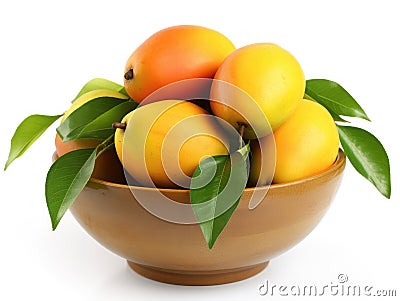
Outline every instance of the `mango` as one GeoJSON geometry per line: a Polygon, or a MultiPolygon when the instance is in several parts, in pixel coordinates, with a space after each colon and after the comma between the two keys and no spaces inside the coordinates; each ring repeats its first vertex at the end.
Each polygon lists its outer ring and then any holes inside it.
{"type": "Polygon", "coordinates": [[[276,149],[276,165],[273,183],[284,183],[298,180],[315,175],[325,170],[331,166],[337,158],[339,146],[339,137],[336,125],[332,117],[325,107],[316,102],[303,99],[300,103],[298,107],[290,118],[280,127],[274,133],[276,149]]]}
{"type": "Polygon", "coordinates": [[[263,137],[275,130],[288,119],[304,96],[305,88],[305,78],[301,67],[297,60],[287,51],[276,44],[268,43],[258,43],[245,46],[234,51],[228,56],[217,70],[210,94],[212,112],[217,116],[224,119],[237,129],[242,125],[246,125],[245,137],[250,139],[263,137]],[[245,98],[238,92],[233,91],[226,83],[231,84],[249,95],[245,98]],[[259,120],[266,119],[269,125],[259,120]]]}
{"type": "MultiPolygon", "coordinates": [[[[204,27],[192,25],[181,25],[167,28],[155,33],[142,43],[131,55],[128,59],[125,67],[124,76],[124,85],[127,92],[133,100],[140,103],[142,101],[153,92],[166,85],[177,81],[194,78],[212,78],[222,62],[235,48],[231,41],[226,37],[217,31],[204,27]]],[[[180,96],[181,91],[174,91],[178,94],[174,95],[177,99],[186,99],[191,98],[188,90],[180,96]]],[[[202,85],[190,90],[203,89],[202,85]]]]}
{"type": "Polygon", "coordinates": [[[205,110],[190,102],[177,100],[164,100],[139,107],[128,115],[124,120],[126,124],[126,130],[118,130],[115,136],[115,146],[120,159],[125,169],[139,185],[148,187],[169,188],[188,188],[192,176],[200,161],[207,156],[224,155],[229,153],[229,140],[213,115],[208,114],[205,110]]]}

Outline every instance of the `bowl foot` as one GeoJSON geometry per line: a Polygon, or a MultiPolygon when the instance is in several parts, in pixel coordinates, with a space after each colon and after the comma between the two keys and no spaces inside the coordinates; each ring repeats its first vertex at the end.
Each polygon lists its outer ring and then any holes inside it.
{"type": "Polygon", "coordinates": [[[161,282],[172,284],[193,286],[208,285],[213,285],[229,283],[239,281],[250,277],[262,271],[267,266],[269,262],[266,262],[248,267],[224,270],[208,271],[185,271],[161,269],[138,264],[128,261],[130,268],[139,274],[147,278],[161,282]]]}

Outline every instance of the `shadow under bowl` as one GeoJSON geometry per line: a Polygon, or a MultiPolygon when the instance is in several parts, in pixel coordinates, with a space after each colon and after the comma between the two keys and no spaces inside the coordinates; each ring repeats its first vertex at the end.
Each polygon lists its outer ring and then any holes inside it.
{"type": "MultiPolygon", "coordinates": [[[[150,279],[168,283],[184,285],[212,285],[233,282],[247,278],[263,270],[271,259],[285,252],[303,239],[315,228],[329,207],[340,184],[346,160],[344,153],[340,149],[337,159],[331,167],[322,173],[298,181],[282,184],[274,184],[269,187],[246,188],[235,212],[211,250],[208,247],[198,224],[182,224],[166,221],[152,214],[139,203],[135,196],[154,197],[154,188],[147,188],[124,185],[91,178],[70,209],[73,215],[83,228],[97,241],[106,248],[127,260],[130,267],[138,273],[150,279]],[[249,209],[249,202],[254,192],[267,192],[261,202],[254,209],[249,209]]],[[[189,204],[189,190],[157,189],[165,196],[177,202],[189,204]]],[[[156,198],[150,201],[158,202],[156,198]]]]}

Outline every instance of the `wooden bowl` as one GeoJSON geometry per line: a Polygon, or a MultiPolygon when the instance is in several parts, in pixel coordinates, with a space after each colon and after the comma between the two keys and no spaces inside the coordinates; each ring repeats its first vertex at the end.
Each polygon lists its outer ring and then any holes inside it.
{"type": "MultiPolygon", "coordinates": [[[[339,149],[337,160],[329,169],[319,174],[299,181],[271,186],[260,204],[253,209],[249,209],[249,201],[256,188],[246,188],[234,214],[212,249],[208,248],[198,224],[182,224],[171,222],[158,218],[142,207],[134,195],[153,197],[154,188],[146,188],[123,185],[92,178],[70,208],[71,212],[84,229],[103,246],[127,260],[130,267],[138,273],[148,278],[162,282],[185,285],[212,285],[233,282],[247,278],[263,270],[271,259],[281,254],[302,240],[314,229],[326,212],[340,184],[346,160],[344,153],[339,149]]],[[[159,189],[162,194],[180,203],[189,203],[189,190],[159,189]]],[[[268,187],[258,187],[258,191],[266,190],[268,187]]]]}

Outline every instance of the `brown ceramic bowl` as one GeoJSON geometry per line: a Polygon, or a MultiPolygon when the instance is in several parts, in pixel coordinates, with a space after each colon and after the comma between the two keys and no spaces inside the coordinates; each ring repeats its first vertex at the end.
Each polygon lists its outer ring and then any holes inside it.
{"type": "MultiPolygon", "coordinates": [[[[143,276],[166,283],[189,285],[211,285],[232,282],[247,278],[263,270],[271,259],[281,254],[305,238],[316,226],[327,210],[340,184],[346,160],[343,152],[340,149],[336,162],[327,170],[315,176],[291,183],[272,185],[262,202],[255,208],[250,211],[248,202],[255,188],[246,189],[236,210],[228,224],[219,237],[212,250],[208,248],[198,224],[179,224],[166,221],[154,216],[142,207],[135,198],[130,189],[145,194],[154,189],[150,188],[135,187],[108,182],[92,178],[81,193],[70,209],[76,219],[87,232],[103,246],[127,260],[130,267],[143,276]]],[[[189,203],[189,190],[159,189],[163,194],[178,202],[189,203]]]]}

